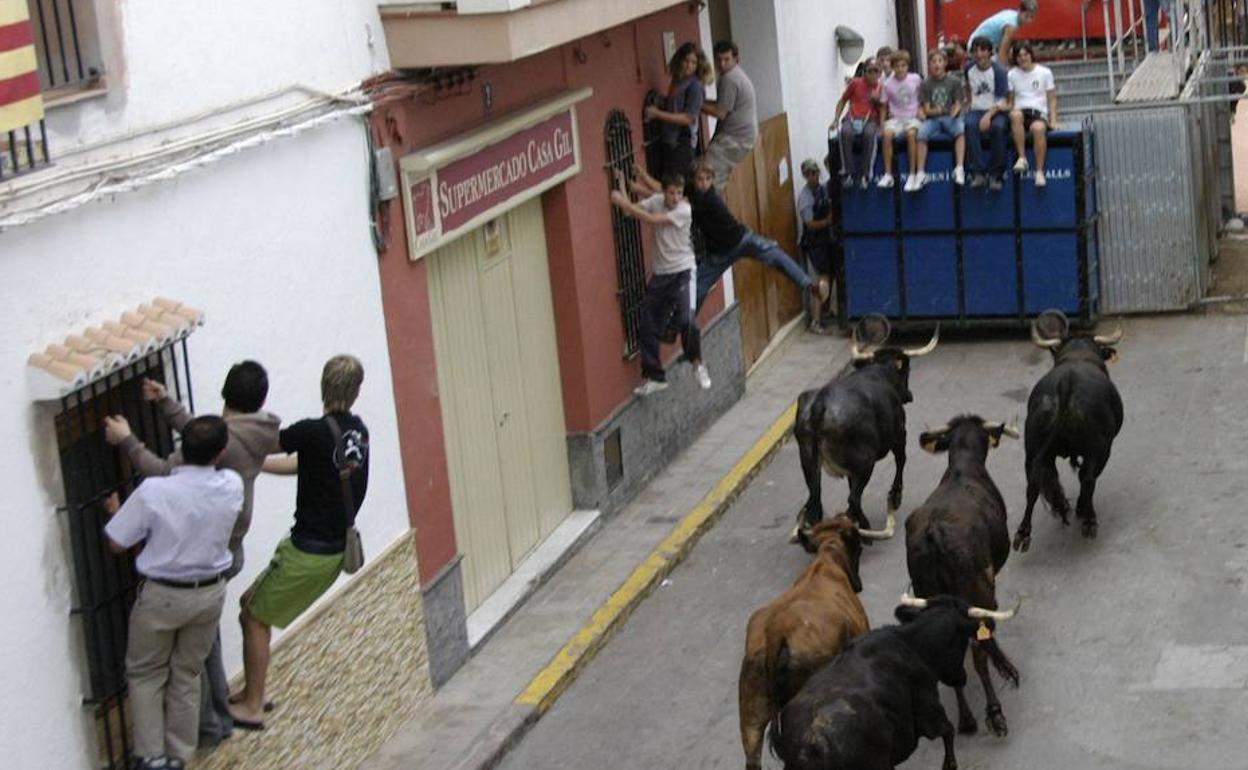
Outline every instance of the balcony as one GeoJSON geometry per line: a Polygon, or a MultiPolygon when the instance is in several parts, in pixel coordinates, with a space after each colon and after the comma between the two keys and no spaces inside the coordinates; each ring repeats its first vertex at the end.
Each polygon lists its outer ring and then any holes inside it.
{"type": "Polygon", "coordinates": [[[461,0],[457,3],[417,3],[395,0],[383,0],[379,5],[392,67],[396,69],[439,67],[512,62],[682,3],[689,0],[489,0],[461,0]]]}

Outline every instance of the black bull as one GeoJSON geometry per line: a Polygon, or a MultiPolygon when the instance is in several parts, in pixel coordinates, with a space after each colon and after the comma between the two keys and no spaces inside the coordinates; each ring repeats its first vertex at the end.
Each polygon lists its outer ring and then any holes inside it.
{"type": "Polygon", "coordinates": [[[904,596],[895,614],[902,625],[880,627],[852,640],[839,655],[812,676],[772,723],[770,735],[772,751],[784,762],[785,770],[890,770],[913,754],[920,737],[943,739],[946,769],[957,767],[953,746],[953,731],[937,693],[937,681],[953,687],[966,684],[964,663],[967,646],[982,620],[1011,618],[1013,612],[999,613],[971,606],[960,598],[945,596],[922,600],[904,596]]]}
{"type": "Polygon", "coordinates": [[[1098,525],[1093,500],[1097,479],[1108,463],[1113,441],[1123,425],[1123,407],[1120,395],[1109,377],[1106,361],[1116,359],[1115,345],[1122,339],[1122,332],[1107,336],[1077,336],[1053,339],[1043,337],[1033,323],[1032,336],[1035,343],[1050,350],[1054,359],[1054,368],[1038,381],[1029,397],[1025,433],[1027,500],[1024,515],[1013,540],[1013,547],[1020,552],[1028,551],[1031,539],[1031,520],[1037,498],[1042,491],[1052,511],[1065,524],[1069,524],[1069,507],[1057,473],[1055,461],[1059,457],[1069,458],[1079,477],[1081,487],[1075,510],[1085,537],[1096,537],[1098,525]]]}
{"type": "MultiPolygon", "coordinates": [[[[906,520],[906,553],[908,570],[916,596],[955,595],[974,605],[996,610],[996,579],[1010,552],[1006,505],[985,465],[990,448],[997,446],[1003,434],[1017,439],[1017,428],[999,423],[987,423],[977,416],[959,416],[946,426],[921,434],[920,445],[931,453],[948,453],[948,467],[938,486],[906,520]]],[[[999,647],[993,634],[991,621],[986,621],[972,647],[973,664],[985,691],[987,723],[994,735],[1006,735],[1009,729],[988,671],[989,658],[1006,680],[1017,687],[1020,675],[999,647]]],[[[956,689],[959,716],[958,731],[971,734],[978,729],[962,687],[956,689]]]]}
{"type": "Polygon", "coordinates": [[[913,400],[908,384],[910,359],[930,353],[939,342],[938,326],[930,341],[919,349],[905,349],[893,346],[860,348],[856,338],[852,346],[852,366],[821,388],[807,391],[799,395],[794,433],[798,444],[803,473],[809,495],[799,516],[799,526],[810,526],[822,520],[824,514],[821,497],[821,467],[831,475],[848,477],[849,487],[848,513],[861,529],[870,529],[870,523],[862,509],[862,497],[876,463],[891,452],[895,461],[895,475],[887,498],[890,514],[901,506],[906,436],[904,405],[913,400]]]}

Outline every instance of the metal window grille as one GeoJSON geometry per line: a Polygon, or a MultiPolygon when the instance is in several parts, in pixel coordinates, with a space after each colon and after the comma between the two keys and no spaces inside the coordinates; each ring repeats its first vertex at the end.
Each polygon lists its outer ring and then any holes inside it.
{"type": "Polygon", "coordinates": [[[33,24],[41,87],[44,92],[73,87],[89,87],[99,80],[102,70],[94,6],[92,0],[27,0],[30,18],[33,24]]]}
{"type": "Polygon", "coordinates": [[[38,122],[10,131],[0,139],[0,180],[36,169],[46,165],[50,162],[45,121],[41,118],[38,122]]]}
{"type": "Polygon", "coordinates": [[[140,579],[131,553],[113,554],[102,530],[108,518],[101,503],[115,491],[124,499],[139,481],[124,452],[112,448],[104,441],[103,416],[118,414],[126,417],[135,436],[160,455],[168,455],[174,448],[173,432],[157,406],[142,399],[141,384],[145,377],[165,383],[172,397],[186,401],[193,413],[186,339],[157,351],[106,378],[64,397],[55,424],[66,502],[62,511],[67,519],[76,583],[76,601],[71,613],[80,620],[84,636],[89,688],[83,703],[95,711],[100,766],[109,770],[127,770],[133,761],[124,665],[129,615],[140,579]]]}
{"type": "MultiPolygon", "coordinates": [[[[640,314],[645,288],[645,269],[640,224],[634,219],[627,216],[616,207],[611,207],[619,289],[617,295],[620,303],[625,336],[625,357],[635,356],[639,349],[640,314]]],[[[605,132],[608,186],[614,186],[616,172],[622,172],[626,178],[630,177],[634,162],[633,140],[629,121],[621,110],[612,110],[608,116],[605,132]]]]}

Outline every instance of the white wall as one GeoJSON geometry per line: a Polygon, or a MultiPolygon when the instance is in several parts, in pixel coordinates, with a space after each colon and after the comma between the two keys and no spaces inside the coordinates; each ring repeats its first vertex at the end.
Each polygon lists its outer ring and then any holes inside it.
{"type": "MultiPolygon", "coordinates": [[[[0,234],[0,254],[5,278],[0,295],[0,346],[6,363],[0,369],[0,405],[16,419],[17,431],[0,449],[0,474],[7,496],[8,535],[0,546],[10,585],[0,599],[5,628],[0,645],[0,680],[5,682],[0,709],[0,744],[6,748],[5,767],[87,768],[94,749],[93,727],[81,702],[86,667],[80,625],[69,616],[74,584],[62,515],[53,510],[63,497],[50,410],[30,402],[25,386],[26,355],[66,335],[161,294],[204,308],[208,322],[189,339],[196,407],[203,413],[220,412],[219,386],[229,365],[248,356],[265,364],[272,379],[268,407],[287,421],[320,414],[319,372],[326,357],[350,351],[362,359],[367,373],[357,410],[371,427],[373,457],[369,493],[359,521],[368,552],[375,555],[409,529],[376,258],[368,232],[366,153],[361,122],[349,119],[233,157],[179,179],[0,234]]],[[[223,631],[228,670],[240,667],[237,599],[291,525],[295,493],[294,477],[258,479],[254,521],[248,538],[246,571],[231,583],[223,631]]]]}
{"type": "MultiPolygon", "coordinates": [[[[787,0],[776,4],[776,27],[779,44],[781,76],[784,84],[784,108],[788,116],[793,165],[795,170],[803,159],[810,157],[821,161],[827,153],[827,128],[834,115],[836,103],[843,90],[846,77],[852,76],[855,66],[843,64],[837,51],[834,31],[837,25],[849,26],[865,38],[864,56],[871,56],[882,45],[896,46],[896,21],[892,2],[863,3],[858,0],[787,0]]],[[[800,191],[800,181],[794,192],[800,191]]]]}
{"type": "Polygon", "coordinates": [[[209,3],[186,0],[95,0],[109,93],[103,97],[48,109],[51,152],[54,159],[68,148],[130,133],[136,129],[192,117],[299,83],[334,93],[349,88],[370,75],[388,69],[388,60],[376,3],[357,0],[346,2],[307,2],[303,0],[219,0],[209,3]]]}

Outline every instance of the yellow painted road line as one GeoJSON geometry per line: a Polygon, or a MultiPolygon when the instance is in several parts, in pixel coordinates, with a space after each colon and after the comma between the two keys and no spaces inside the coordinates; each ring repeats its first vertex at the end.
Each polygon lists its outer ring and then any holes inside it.
{"type": "Polygon", "coordinates": [[[699,538],[727,508],[730,503],[790,433],[794,423],[796,408],[795,403],[789,406],[722,479],[699,502],[595,612],[591,618],[534,678],[515,700],[516,705],[534,707],[540,715],[548,709],[646,595],[681,562],[699,538]]]}

